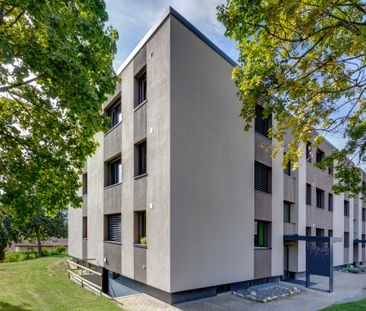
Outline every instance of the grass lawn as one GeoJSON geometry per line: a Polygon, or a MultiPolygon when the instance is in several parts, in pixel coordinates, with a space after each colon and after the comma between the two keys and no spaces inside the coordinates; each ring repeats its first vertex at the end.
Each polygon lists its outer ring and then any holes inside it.
{"type": "Polygon", "coordinates": [[[122,309],[105,299],[100,297],[69,280],[67,276],[67,271],[66,256],[55,256],[51,257],[45,257],[37,259],[12,263],[0,263],[0,311],[47,311],[76,310],[80,311],[85,310],[92,311],[96,310],[121,311],[122,309]]]}
{"type": "Polygon", "coordinates": [[[366,310],[366,299],[358,301],[348,303],[331,306],[321,310],[324,311],[362,311],[366,310]]]}

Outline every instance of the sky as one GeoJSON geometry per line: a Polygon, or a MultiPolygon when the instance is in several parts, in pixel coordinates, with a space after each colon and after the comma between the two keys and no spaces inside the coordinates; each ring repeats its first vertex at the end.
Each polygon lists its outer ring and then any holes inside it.
{"type": "MultiPolygon", "coordinates": [[[[117,70],[143,37],[149,30],[164,14],[170,5],[172,7],[182,15],[212,41],[232,59],[237,60],[238,56],[238,52],[235,47],[235,43],[224,36],[224,27],[217,19],[217,6],[226,3],[226,0],[105,0],[107,10],[109,17],[109,23],[119,32],[119,40],[117,43],[117,54],[114,63],[114,68],[117,70]]],[[[338,135],[327,135],[326,139],[336,147],[340,148],[344,146],[344,139],[338,135]]]]}

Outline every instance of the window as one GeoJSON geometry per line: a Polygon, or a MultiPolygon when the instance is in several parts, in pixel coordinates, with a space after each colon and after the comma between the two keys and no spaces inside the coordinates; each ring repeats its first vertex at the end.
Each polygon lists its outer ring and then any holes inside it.
{"type": "Polygon", "coordinates": [[[362,208],[362,221],[366,221],[366,209],[364,208],[362,208]]]}
{"type": "Polygon", "coordinates": [[[87,194],[87,173],[84,173],[82,176],[82,193],[83,195],[87,194]]]}
{"type": "Polygon", "coordinates": [[[316,236],[322,237],[323,235],[324,237],[324,229],[318,228],[316,228],[316,236]]]}
{"type": "Polygon", "coordinates": [[[317,149],[316,156],[316,162],[320,162],[324,159],[325,155],[325,154],[321,149],[317,149]]]}
{"type": "Polygon", "coordinates": [[[312,151],[312,147],[311,142],[308,142],[306,146],[306,158],[307,162],[311,163],[312,162],[311,155],[312,151]]]}
{"type": "Polygon", "coordinates": [[[83,217],[82,220],[82,238],[86,239],[87,237],[87,231],[88,233],[87,226],[87,217],[83,217]]]}
{"type": "Polygon", "coordinates": [[[330,192],[328,195],[328,209],[329,211],[333,211],[333,196],[330,192]]]}
{"type": "Polygon", "coordinates": [[[271,193],[271,179],[272,177],[271,172],[271,168],[258,162],[255,162],[255,190],[262,191],[262,192],[271,193]]]}
{"type": "Polygon", "coordinates": [[[333,230],[328,230],[328,237],[333,237],[333,230]]]}
{"type": "Polygon", "coordinates": [[[345,200],[344,203],[344,216],[349,216],[349,201],[345,200]]]}
{"type": "Polygon", "coordinates": [[[329,166],[328,169],[328,174],[332,176],[333,176],[333,167],[329,166]]]}
{"type": "Polygon", "coordinates": [[[119,100],[118,103],[114,105],[106,111],[107,116],[110,118],[109,127],[109,129],[111,129],[122,121],[121,107],[121,103],[119,100]]]}
{"type": "Polygon", "coordinates": [[[107,241],[120,242],[121,242],[121,214],[114,214],[110,215],[107,215],[107,241]]]}
{"type": "Polygon", "coordinates": [[[270,114],[266,119],[264,116],[264,109],[262,106],[258,105],[256,105],[256,109],[255,126],[255,131],[267,137],[268,139],[268,132],[269,130],[272,126],[272,117],[270,114]]]}
{"type": "MultiPolygon", "coordinates": [[[[362,234],[362,240],[364,241],[366,239],[366,235],[364,234],[362,234]]],[[[365,243],[362,243],[362,248],[365,248],[365,243]]]]}
{"type": "Polygon", "coordinates": [[[310,184],[306,184],[306,203],[307,205],[311,205],[312,202],[310,201],[312,201],[311,196],[311,186],[310,184]]]}
{"type": "Polygon", "coordinates": [[[147,144],[145,140],[144,142],[137,144],[135,150],[135,161],[136,159],[135,168],[135,176],[143,175],[147,173],[147,144]]]}
{"type": "Polygon", "coordinates": [[[270,222],[255,220],[254,223],[254,246],[257,247],[270,247],[270,222]]]}
{"type": "Polygon", "coordinates": [[[349,234],[348,232],[344,232],[344,248],[349,248],[349,234]]]}
{"type": "Polygon", "coordinates": [[[321,208],[324,209],[324,191],[318,188],[316,188],[316,206],[317,208],[321,208]]]}
{"type": "Polygon", "coordinates": [[[107,176],[107,186],[109,186],[123,182],[122,181],[122,168],[121,159],[119,158],[120,159],[113,160],[107,164],[108,173],[107,176]]]}
{"type": "Polygon", "coordinates": [[[138,91],[138,95],[137,106],[141,104],[147,100],[147,85],[146,72],[145,72],[137,78],[138,91]]]}
{"type": "Polygon", "coordinates": [[[135,212],[136,219],[135,217],[135,223],[137,227],[136,230],[137,235],[136,236],[136,244],[139,244],[146,245],[146,211],[135,212]]]}
{"type": "Polygon", "coordinates": [[[284,173],[289,176],[291,176],[291,161],[288,161],[285,170],[284,168],[284,173]]]}
{"type": "Polygon", "coordinates": [[[306,236],[311,236],[312,235],[312,231],[311,227],[306,227],[306,236]]]}
{"type": "Polygon", "coordinates": [[[291,203],[287,201],[284,201],[284,222],[290,223],[291,221],[291,203]]]}

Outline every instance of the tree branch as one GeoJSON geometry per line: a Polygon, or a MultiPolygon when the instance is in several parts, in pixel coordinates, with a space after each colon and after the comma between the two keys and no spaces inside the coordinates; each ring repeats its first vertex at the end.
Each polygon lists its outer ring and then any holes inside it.
{"type": "Polygon", "coordinates": [[[24,85],[28,84],[37,80],[45,74],[41,74],[31,79],[21,82],[12,85],[1,87],[0,88],[0,92],[6,92],[14,88],[17,88],[24,85]]]}

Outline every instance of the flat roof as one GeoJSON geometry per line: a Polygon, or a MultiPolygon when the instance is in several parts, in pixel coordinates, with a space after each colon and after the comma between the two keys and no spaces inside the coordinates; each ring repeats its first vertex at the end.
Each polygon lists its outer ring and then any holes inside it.
{"type": "Polygon", "coordinates": [[[170,5],[167,10],[162,16],[150,29],[124,61],[117,71],[117,75],[120,75],[122,72],[133,59],[136,55],[143,47],[156,32],[169,16],[173,16],[191,31],[224,59],[228,62],[233,66],[237,66],[239,64],[229,56],[215,44],[206,36],[191,23],[173,8],[170,5]]]}

